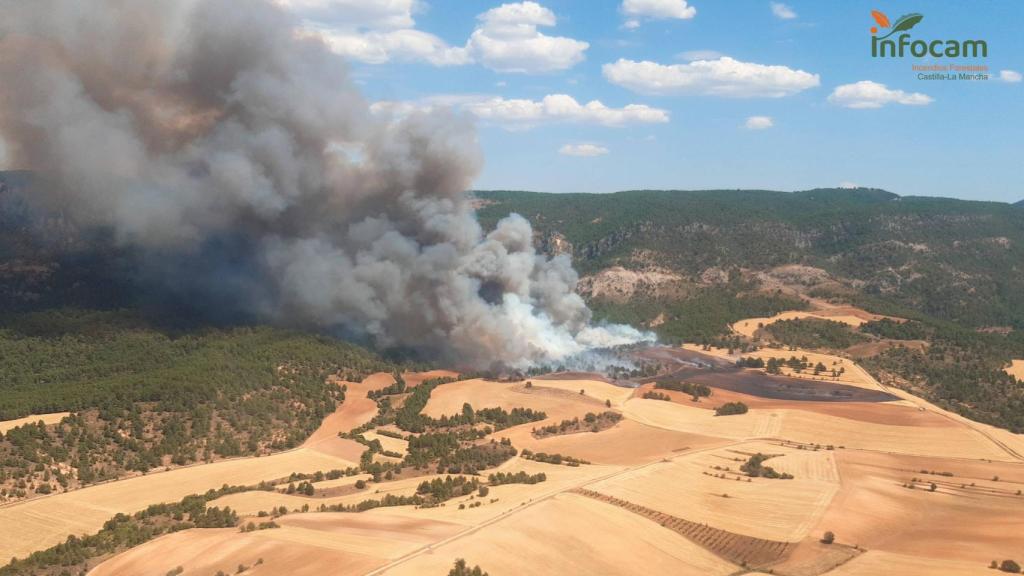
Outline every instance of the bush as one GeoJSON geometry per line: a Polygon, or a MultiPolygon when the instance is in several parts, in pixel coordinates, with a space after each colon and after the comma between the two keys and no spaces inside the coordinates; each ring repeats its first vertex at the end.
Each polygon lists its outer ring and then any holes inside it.
{"type": "Polygon", "coordinates": [[[831,531],[826,531],[821,539],[821,543],[830,545],[834,543],[835,539],[835,534],[831,531]]]}
{"type": "Polygon", "coordinates": [[[728,402],[715,409],[716,416],[739,415],[744,414],[748,412],[748,407],[742,402],[728,402]]]}
{"type": "Polygon", "coordinates": [[[468,568],[466,561],[460,558],[456,560],[453,568],[449,571],[448,576],[488,576],[488,573],[482,571],[478,565],[473,567],[472,569],[468,568]]]}
{"type": "Polygon", "coordinates": [[[751,477],[761,477],[775,479],[793,479],[794,477],[788,473],[779,473],[770,466],[764,466],[763,462],[773,456],[759,453],[758,453],[751,456],[745,463],[740,466],[740,470],[744,472],[751,477]]]}
{"type": "Polygon", "coordinates": [[[999,566],[999,570],[1010,573],[1021,573],[1021,568],[1019,564],[1013,560],[1003,560],[999,566]]]}

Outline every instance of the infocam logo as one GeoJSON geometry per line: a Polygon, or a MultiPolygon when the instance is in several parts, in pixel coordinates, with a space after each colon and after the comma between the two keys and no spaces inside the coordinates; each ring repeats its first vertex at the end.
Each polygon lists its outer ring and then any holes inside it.
{"type": "Polygon", "coordinates": [[[925,18],[921,13],[913,13],[904,15],[891,24],[887,15],[877,9],[870,13],[879,27],[871,27],[872,39],[872,57],[904,57],[908,55],[919,58],[930,56],[938,58],[943,57],[987,57],[987,43],[983,40],[930,40],[912,39],[909,32],[925,18]],[[889,31],[882,36],[878,36],[879,28],[889,31]],[[889,38],[896,35],[895,39],[889,38]]]}

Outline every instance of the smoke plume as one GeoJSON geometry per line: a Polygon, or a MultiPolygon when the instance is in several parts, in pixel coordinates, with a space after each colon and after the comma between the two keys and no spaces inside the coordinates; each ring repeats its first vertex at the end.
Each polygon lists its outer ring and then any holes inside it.
{"type": "Polygon", "coordinates": [[[154,1],[0,0],[0,129],[10,163],[41,175],[31,200],[50,210],[59,210],[80,226],[110,230],[119,244],[143,252],[146,272],[170,291],[183,290],[194,300],[230,302],[269,322],[341,330],[368,338],[379,345],[418,348],[465,366],[520,366],[560,361],[598,347],[635,342],[645,336],[627,326],[592,326],[589,309],[575,292],[577,276],[566,257],[548,258],[534,251],[530,223],[513,214],[485,235],[466,194],[481,163],[473,126],[463,117],[440,111],[388,120],[373,117],[342,62],[318,41],[295,34],[296,21],[269,2],[226,0],[154,1]]]}

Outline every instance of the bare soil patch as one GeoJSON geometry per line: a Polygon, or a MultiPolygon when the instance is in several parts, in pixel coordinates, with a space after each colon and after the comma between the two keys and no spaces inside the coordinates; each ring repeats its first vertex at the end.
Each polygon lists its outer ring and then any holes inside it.
{"type": "Polygon", "coordinates": [[[1021,381],[1024,381],[1024,359],[1014,359],[1011,363],[1011,365],[1005,369],[1006,372],[1021,381]]]}
{"type": "Polygon", "coordinates": [[[5,433],[14,428],[27,424],[35,424],[41,421],[46,425],[58,424],[64,418],[70,415],[70,412],[60,412],[58,413],[51,413],[36,415],[31,415],[26,417],[10,420],[0,421],[0,433],[5,433]]]}

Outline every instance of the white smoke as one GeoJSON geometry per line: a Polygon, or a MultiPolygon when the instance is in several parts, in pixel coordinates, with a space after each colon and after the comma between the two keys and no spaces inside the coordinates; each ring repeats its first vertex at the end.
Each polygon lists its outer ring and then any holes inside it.
{"type": "Polygon", "coordinates": [[[346,65],[316,40],[295,35],[296,22],[270,2],[223,0],[133,2],[125,0],[0,0],[0,135],[7,144],[9,163],[41,175],[32,198],[43,206],[62,211],[81,226],[111,229],[119,243],[146,253],[148,272],[205,297],[237,287],[226,299],[269,321],[344,330],[371,338],[377,345],[417,348],[467,367],[524,366],[558,361],[598,348],[651,338],[627,326],[591,326],[591,313],[576,292],[577,275],[566,257],[548,258],[534,250],[529,222],[513,214],[485,235],[465,194],[481,163],[473,125],[465,118],[443,112],[419,113],[392,122],[375,118],[347,74],[346,65]]]}

